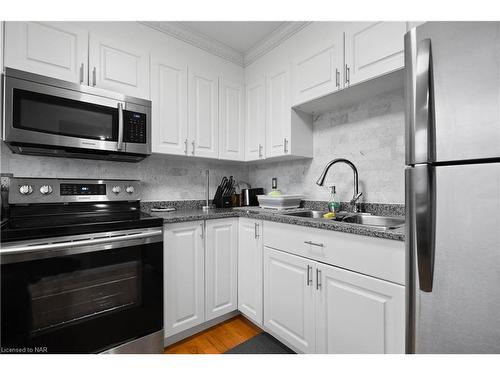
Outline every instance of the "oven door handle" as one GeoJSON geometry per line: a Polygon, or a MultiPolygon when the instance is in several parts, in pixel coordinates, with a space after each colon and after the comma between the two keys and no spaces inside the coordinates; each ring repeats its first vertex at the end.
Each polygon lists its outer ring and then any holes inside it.
{"type": "Polygon", "coordinates": [[[49,243],[29,245],[24,245],[8,247],[3,247],[0,250],[0,255],[5,255],[25,253],[39,251],[45,251],[54,250],[77,247],[112,243],[122,241],[141,239],[162,235],[163,231],[159,229],[157,230],[153,230],[137,233],[128,234],[111,237],[92,238],[79,240],[53,243],[49,243]]]}

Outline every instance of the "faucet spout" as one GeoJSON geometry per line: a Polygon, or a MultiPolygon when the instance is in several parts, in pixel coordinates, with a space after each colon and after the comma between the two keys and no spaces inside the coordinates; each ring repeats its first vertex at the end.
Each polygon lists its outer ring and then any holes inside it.
{"type": "Polygon", "coordinates": [[[331,160],[325,167],[323,171],[318,179],[316,183],[319,186],[323,186],[327,174],[329,170],[334,164],[341,163],[347,164],[353,171],[353,181],[354,179],[353,188],[353,199],[350,201],[353,206],[353,212],[357,212],[357,207],[356,202],[361,196],[363,194],[358,192],[358,174],[357,169],[353,163],[349,160],[344,158],[336,158],[338,159],[331,160]]]}

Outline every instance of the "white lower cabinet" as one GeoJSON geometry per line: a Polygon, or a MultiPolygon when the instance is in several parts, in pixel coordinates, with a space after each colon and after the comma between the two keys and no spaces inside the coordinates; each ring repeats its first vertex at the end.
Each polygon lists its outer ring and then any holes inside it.
{"type": "Polygon", "coordinates": [[[247,317],[259,325],[262,325],[263,312],[262,295],[263,291],[262,276],[262,256],[263,252],[262,229],[262,221],[244,218],[239,218],[238,245],[238,309],[247,317]]]}
{"type": "Polygon", "coordinates": [[[291,346],[295,349],[305,353],[315,353],[315,319],[314,290],[312,278],[312,266],[316,262],[283,252],[264,247],[264,327],[291,346]]]}
{"type": "Polygon", "coordinates": [[[232,311],[237,310],[237,274],[238,218],[227,218],[214,220],[167,224],[164,228],[164,323],[165,337],[169,337],[177,334],[232,311]]]}
{"type": "Polygon", "coordinates": [[[316,282],[316,352],[326,354],[367,354],[404,353],[405,301],[405,290],[403,286],[381,280],[332,266],[317,263],[315,272],[316,282]]]}
{"type": "Polygon", "coordinates": [[[165,337],[171,336],[205,322],[205,274],[204,270],[205,258],[203,232],[204,234],[204,222],[199,221],[165,225],[164,238],[164,321],[165,337]]]}
{"type": "Polygon", "coordinates": [[[232,218],[224,219],[210,220],[206,222],[205,275],[205,292],[206,320],[212,319],[237,309],[237,271],[238,219],[232,218]]]}
{"type": "Polygon", "coordinates": [[[341,354],[346,353],[404,353],[404,305],[405,288],[399,285],[318,262],[264,246],[264,327],[295,349],[305,353],[341,354]]]}

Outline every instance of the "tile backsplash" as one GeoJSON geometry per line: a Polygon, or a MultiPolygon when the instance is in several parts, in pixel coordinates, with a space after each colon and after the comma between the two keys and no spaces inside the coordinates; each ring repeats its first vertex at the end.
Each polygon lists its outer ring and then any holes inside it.
{"type": "Polygon", "coordinates": [[[101,178],[138,179],[143,182],[143,201],[205,199],[205,170],[210,169],[210,198],[224,175],[232,175],[238,180],[248,181],[253,187],[263,187],[269,192],[272,177],[278,177],[278,188],[286,194],[301,194],[310,200],[327,200],[329,196],[328,186],[336,184],[338,196],[341,201],[349,201],[352,196],[352,170],[346,165],[338,164],[331,168],[325,181],[325,187],[318,187],[315,183],[326,163],[335,158],[347,158],[356,165],[359,175],[359,189],[363,194],[361,201],[373,203],[404,203],[404,105],[402,89],[317,116],[313,121],[314,159],[275,162],[269,161],[250,164],[155,154],[138,163],[131,163],[33,156],[13,154],[5,144],[1,145],[1,171],[23,177],[101,178]]]}
{"type": "Polygon", "coordinates": [[[248,169],[246,165],[239,163],[173,156],[161,155],[153,155],[138,163],[132,163],[36,156],[32,156],[13,154],[7,146],[2,143],[1,148],[1,173],[12,173],[16,176],[23,177],[95,178],[126,179],[138,179],[143,182],[142,199],[146,201],[204,199],[206,179],[205,174],[206,169],[210,169],[210,197],[212,198],[217,186],[224,175],[232,175],[238,180],[248,181],[248,169]]]}
{"type": "Polygon", "coordinates": [[[315,183],[327,162],[335,158],[345,158],[351,160],[359,171],[359,191],[363,192],[361,202],[384,203],[404,203],[404,101],[402,89],[391,92],[320,115],[315,118],[313,126],[314,158],[306,160],[271,162],[251,165],[249,171],[249,182],[254,186],[258,186],[270,190],[272,177],[278,177],[278,187],[284,194],[302,194],[309,200],[328,200],[330,186],[335,184],[340,201],[350,201],[353,193],[353,172],[346,164],[337,164],[330,169],[323,187],[318,187],[315,183]]]}

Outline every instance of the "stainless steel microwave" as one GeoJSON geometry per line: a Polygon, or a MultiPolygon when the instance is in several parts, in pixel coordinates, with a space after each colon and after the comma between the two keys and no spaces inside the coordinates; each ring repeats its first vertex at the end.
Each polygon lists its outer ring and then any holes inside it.
{"type": "Polygon", "coordinates": [[[6,67],[2,82],[3,100],[2,106],[3,118],[3,139],[13,152],[34,155],[59,156],[137,162],[151,154],[151,101],[132,97],[89,86],[77,84],[9,68],[6,67]]]}

